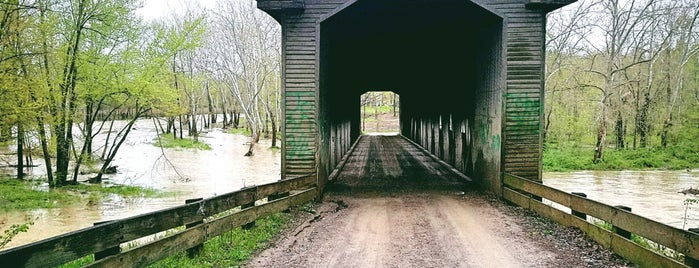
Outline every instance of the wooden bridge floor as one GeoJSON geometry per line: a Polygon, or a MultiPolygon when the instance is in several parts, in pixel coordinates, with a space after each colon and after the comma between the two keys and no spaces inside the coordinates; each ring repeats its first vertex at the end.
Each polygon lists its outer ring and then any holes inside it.
{"type": "Polygon", "coordinates": [[[470,179],[454,171],[451,167],[447,166],[401,136],[363,136],[330,186],[330,190],[340,191],[375,190],[389,191],[394,190],[431,189],[456,190],[464,188],[470,179]]]}

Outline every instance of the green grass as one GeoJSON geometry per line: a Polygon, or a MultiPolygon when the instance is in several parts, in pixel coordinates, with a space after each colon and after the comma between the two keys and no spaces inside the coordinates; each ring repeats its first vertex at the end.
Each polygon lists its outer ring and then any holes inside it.
{"type": "Polygon", "coordinates": [[[594,148],[584,148],[568,146],[557,146],[552,144],[548,144],[543,156],[543,167],[545,171],[599,170],[629,170],[662,169],[675,170],[699,167],[699,149],[692,146],[671,146],[665,149],[659,148],[646,148],[617,150],[615,149],[606,149],[603,160],[599,163],[593,163],[592,158],[594,152],[594,148]]]}
{"type": "Polygon", "coordinates": [[[70,185],[62,188],[71,191],[76,191],[82,193],[88,192],[94,194],[98,194],[102,196],[113,195],[117,195],[123,197],[136,197],[155,198],[168,197],[178,194],[174,192],[165,192],[150,188],[146,188],[137,186],[121,185],[85,184],[80,184],[76,185],[70,185]]]}
{"type": "MultiPolygon", "coordinates": [[[[377,109],[380,114],[389,113],[393,113],[393,107],[389,105],[385,105],[381,106],[377,106],[379,107],[371,106],[361,107],[361,112],[368,116],[368,115],[372,115],[376,113],[377,109]]],[[[398,112],[400,108],[396,107],[396,111],[398,112]]]]}
{"type": "Polygon", "coordinates": [[[94,255],[88,255],[84,257],[73,261],[59,266],[57,267],[64,268],[76,268],[83,267],[94,262],[94,255]]]}
{"type": "Polygon", "coordinates": [[[237,228],[220,236],[211,239],[205,243],[203,249],[197,257],[191,259],[187,257],[187,253],[183,252],[160,261],[149,267],[237,267],[243,264],[249,260],[255,252],[267,247],[270,241],[284,229],[284,227],[292,221],[293,215],[286,213],[278,213],[268,217],[257,220],[254,228],[247,230],[237,228]]]}
{"type": "Polygon", "coordinates": [[[178,193],[157,191],[156,189],[134,186],[118,185],[80,184],[45,190],[37,189],[37,181],[22,181],[12,178],[0,178],[0,211],[42,209],[55,208],[80,201],[87,198],[91,201],[97,202],[111,195],[117,195],[123,197],[141,197],[154,198],[171,196],[178,193]]]}
{"type": "Polygon", "coordinates": [[[211,150],[211,146],[206,143],[189,138],[182,138],[184,139],[175,138],[171,135],[160,135],[160,141],[157,137],[152,143],[156,146],[161,146],[164,148],[181,148],[190,149],[207,150],[211,150]]]}
{"type": "Polygon", "coordinates": [[[12,178],[0,178],[0,211],[21,210],[25,210],[41,208],[54,208],[80,200],[79,196],[73,195],[66,191],[61,189],[52,189],[45,191],[35,189],[35,184],[31,182],[22,181],[12,178]]]}
{"type": "Polygon", "coordinates": [[[251,136],[252,135],[250,130],[248,128],[244,127],[240,126],[242,127],[234,128],[232,127],[227,129],[226,132],[230,134],[238,134],[247,136],[251,136]]]}

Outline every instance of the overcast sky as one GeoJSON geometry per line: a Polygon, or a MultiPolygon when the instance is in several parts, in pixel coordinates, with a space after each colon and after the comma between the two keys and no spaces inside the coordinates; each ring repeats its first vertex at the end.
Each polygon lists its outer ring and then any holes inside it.
{"type": "MultiPolygon", "coordinates": [[[[146,20],[151,20],[161,18],[169,14],[174,11],[179,13],[183,11],[186,5],[198,5],[208,9],[215,8],[217,0],[144,0],[144,6],[137,12],[146,20]]],[[[237,1],[235,0],[227,0],[230,1],[237,1]]]]}

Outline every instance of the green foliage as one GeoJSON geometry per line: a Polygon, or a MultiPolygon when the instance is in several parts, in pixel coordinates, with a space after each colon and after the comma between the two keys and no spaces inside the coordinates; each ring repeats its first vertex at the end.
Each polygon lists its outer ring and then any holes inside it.
{"type": "Polygon", "coordinates": [[[605,221],[599,220],[594,220],[593,223],[597,226],[608,231],[612,231],[613,229],[613,225],[605,221]]]}
{"type": "MultiPolygon", "coordinates": [[[[237,128],[230,128],[225,131],[230,134],[235,134],[247,136],[251,136],[252,135],[251,130],[245,127],[239,127],[237,128]]],[[[242,119],[241,120],[242,122],[242,119]]]]}
{"type": "Polygon", "coordinates": [[[186,137],[182,139],[175,138],[171,135],[161,135],[153,141],[153,145],[158,146],[165,148],[183,148],[188,149],[207,150],[211,150],[211,147],[207,143],[199,141],[186,137]]]}
{"type": "Polygon", "coordinates": [[[665,149],[659,148],[645,148],[621,150],[608,150],[601,162],[596,164],[592,162],[593,148],[584,148],[573,146],[558,146],[554,144],[547,144],[543,157],[543,167],[545,171],[599,170],[617,170],[666,169],[670,169],[674,170],[699,167],[699,147],[679,145],[672,145],[665,149]]]}
{"type": "Polygon", "coordinates": [[[94,202],[98,202],[103,198],[109,197],[111,195],[116,195],[124,197],[141,197],[156,198],[170,196],[177,193],[159,191],[154,189],[134,186],[118,185],[114,185],[110,186],[97,184],[85,184],[71,185],[57,189],[49,189],[43,190],[39,189],[35,182],[15,180],[17,179],[0,178],[0,211],[17,210],[26,210],[42,208],[54,208],[77,202],[84,199],[94,202]]]}
{"type": "Polygon", "coordinates": [[[392,113],[394,107],[386,105],[382,105],[384,106],[377,106],[379,107],[374,106],[370,106],[362,107],[362,113],[363,113],[365,117],[371,116],[375,114],[378,111],[379,114],[392,113]]]}
{"type": "Polygon", "coordinates": [[[0,178],[0,211],[17,210],[22,210],[42,208],[55,208],[79,200],[79,197],[72,195],[66,191],[62,190],[50,189],[47,191],[37,189],[35,184],[14,179],[4,178],[0,178]]]}
{"type": "Polygon", "coordinates": [[[14,224],[4,231],[4,234],[0,235],[0,249],[1,249],[5,246],[18,234],[22,232],[27,232],[30,226],[34,224],[33,222],[29,221],[29,222],[22,224],[14,224]]]}
{"type": "Polygon", "coordinates": [[[238,267],[245,263],[255,252],[268,246],[268,244],[273,237],[281,232],[285,226],[291,222],[292,218],[291,214],[281,213],[277,213],[266,218],[258,219],[255,226],[251,229],[247,230],[237,228],[220,236],[212,238],[204,244],[204,247],[199,256],[190,259],[185,252],[167,258],[150,266],[151,267],[238,267]]]}
{"type": "Polygon", "coordinates": [[[135,197],[156,198],[172,196],[177,193],[171,192],[165,192],[150,188],[146,188],[137,186],[121,185],[84,184],[78,184],[64,187],[64,190],[73,192],[94,194],[101,198],[111,195],[117,195],[123,197],[135,197]]]}
{"type": "Polygon", "coordinates": [[[94,262],[94,255],[91,254],[76,260],[66,263],[57,267],[61,268],[76,268],[83,267],[94,262]]]}

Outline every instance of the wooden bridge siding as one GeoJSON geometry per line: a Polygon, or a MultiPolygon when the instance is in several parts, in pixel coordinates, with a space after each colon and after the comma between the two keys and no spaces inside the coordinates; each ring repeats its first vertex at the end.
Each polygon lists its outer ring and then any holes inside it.
{"type": "Polygon", "coordinates": [[[517,1],[497,0],[480,0],[488,6],[502,13],[507,17],[505,25],[506,29],[506,90],[504,96],[505,109],[503,127],[503,166],[504,172],[516,175],[536,181],[541,181],[542,134],[544,83],[545,44],[545,13],[541,11],[526,9],[524,0],[517,1]]]}
{"type": "Polygon", "coordinates": [[[505,86],[504,80],[505,76],[503,44],[503,22],[494,22],[489,26],[481,28],[471,40],[479,40],[473,53],[476,64],[469,67],[474,73],[464,75],[461,82],[455,81],[450,86],[455,86],[445,91],[455,94],[442,96],[432,99],[427,96],[401,96],[401,113],[406,113],[402,118],[402,134],[422,146],[428,151],[461,172],[470,176],[486,189],[499,193],[501,184],[501,165],[502,98],[505,86]],[[442,107],[437,111],[420,111],[419,106],[424,106],[424,102],[440,103],[442,107]]]}
{"type": "MultiPolygon", "coordinates": [[[[326,169],[317,170],[319,154],[330,155],[327,141],[337,137],[346,136],[346,124],[340,127],[333,126],[332,137],[330,137],[331,127],[322,128],[321,124],[322,120],[318,103],[319,97],[318,64],[317,58],[318,48],[318,40],[317,23],[323,15],[333,10],[346,0],[306,0],[305,9],[301,14],[284,14],[279,18],[282,26],[282,92],[284,100],[283,121],[282,178],[312,173],[319,171],[319,177],[324,177],[327,173],[320,173],[326,169]],[[317,135],[322,129],[325,135],[317,135]]],[[[349,141],[345,141],[340,151],[349,149],[349,141]]]]}
{"type": "MultiPolygon", "coordinates": [[[[525,9],[525,1],[477,0],[480,4],[505,15],[504,28],[506,32],[505,37],[504,59],[493,59],[505,62],[505,82],[488,79],[483,80],[491,83],[486,92],[500,97],[492,97],[478,110],[496,112],[488,116],[486,112],[470,121],[452,121],[451,132],[446,124],[450,116],[454,119],[454,114],[444,113],[436,116],[415,118],[401,122],[409,128],[406,136],[417,135],[414,140],[433,153],[462,171],[477,176],[479,172],[491,181],[486,181],[488,188],[498,191],[500,166],[507,172],[540,181],[541,171],[541,128],[543,89],[544,14],[540,11],[525,9]],[[479,153],[487,153],[488,165],[478,164],[479,153]],[[472,133],[480,130],[477,126],[488,125],[481,133],[472,133]],[[482,144],[483,149],[465,145],[482,144]],[[485,137],[491,141],[477,141],[478,137],[485,137]],[[441,133],[439,126],[440,115],[443,123],[441,133]],[[477,167],[484,170],[480,171],[468,169],[477,167]],[[485,151],[486,144],[492,147],[485,151]]],[[[317,170],[319,177],[325,177],[348,149],[356,131],[352,127],[356,122],[341,121],[337,122],[323,118],[327,110],[315,101],[320,99],[318,59],[319,45],[318,21],[321,17],[339,7],[349,0],[305,0],[305,10],[300,14],[282,16],[283,34],[283,86],[285,102],[284,109],[284,140],[282,176],[306,174],[317,170]],[[340,139],[343,143],[335,144],[340,139]]]]}

